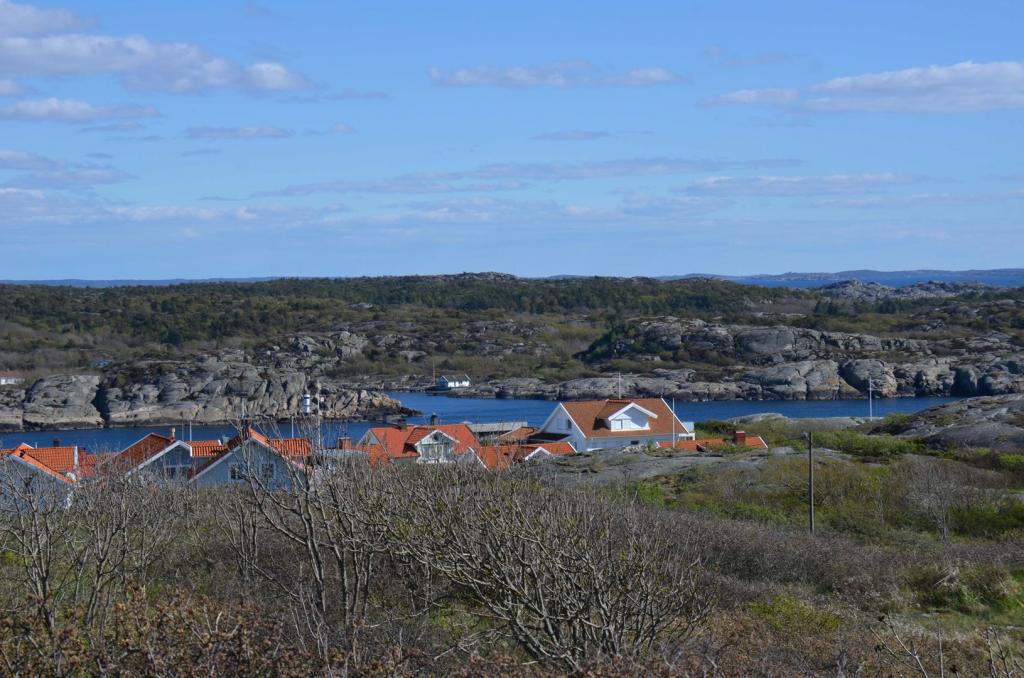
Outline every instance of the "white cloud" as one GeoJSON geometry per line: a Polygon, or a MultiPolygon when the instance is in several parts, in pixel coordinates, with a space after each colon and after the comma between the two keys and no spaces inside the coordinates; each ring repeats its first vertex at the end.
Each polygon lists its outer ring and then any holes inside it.
{"type": "Polygon", "coordinates": [[[33,154],[21,151],[5,149],[0,149],[0,169],[34,171],[52,169],[58,167],[59,163],[49,159],[33,154]]]}
{"type": "Polygon", "coordinates": [[[84,23],[68,10],[58,9],[43,9],[25,4],[20,4],[6,0],[0,0],[0,36],[9,36],[13,35],[24,36],[42,35],[77,30],[83,27],[84,23]]]}
{"type": "Polygon", "coordinates": [[[1024,63],[1015,61],[980,63],[967,61],[947,66],[931,66],[836,78],[804,89],[764,89],[742,90],[704,101],[704,105],[775,105],[810,111],[830,111],[959,113],[1024,108],[1024,63]]]}
{"type": "Polygon", "coordinates": [[[25,92],[25,88],[17,81],[9,79],[0,79],[0,96],[17,96],[25,92]]]}
{"type": "Polygon", "coordinates": [[[190,138],[197,139],[252,140],[256,139],[281,138],[292,136],[290,131],[275,127],[193,127],[185,130],[185,135],[190,138]]]}
{"type": "Polygon", "coordinates": [[[787,167],[798,165],[799,161],[792,159],[763,159],[739,161],[669,157],[654,157],[604,161],[595,161],[575,164],[553,163],[510,163],[486,165],[471,170],[451,172],[428,172],[410,173],[383,179],[338,180],[295,185],[275,190],[258,192],[258,196],[299,196],[319,193],[360,194],[376,193],[393,194],[472,192],[522,189],[534,182],[553,182],[639,176],[669,176],[703,172],[774,167],[787,167]]]}
{"type": "Polygon", "coordinates": [[[358,131],[351,126],[343,122],[338,122],[325,129],[319,130],[306,130],[307,134],[319,136],[343,134],[341,135],[354,134],[358,131]]]}
{"type": "Polygon", "coordinates": [[[112,107],[98,107],[88,103],[71,99],[46,98],[38,100],[25,100],[0,108],[0,119],[36,121],[49,121],[69,123],[85,123],[106,119],[130,119],[159,116],[159,112],[155,108],[148,106],[125,105],[112,107]]]}
{"type": "Polygon", "coordinates": [[[742,177],[721,176],[704,178],[696,181],[683,189],[686,193],[706,195],[739,195],[773,197],[802,196],[860,193],[885,187],[908,184],[916,181],[914,177],[890,173],[879,173],[875,174],[839,174],[820,176],[764,176],[742,177]]]}
{"type": "Polygon", "coordinates": [[[484,85],[515,88],[538,87],[542,86],[562,88],[588,86],[646,86],[679,84],[689,81],[686,77],[661,67],[638,68],[622,73],[609,73],[588,62],[576,61],[571,62],[525,66],[477,66],[459,69],[446,73],[436,68],[430,68],[430,76],[434,84],[459,87],[484,85]]]}
{"type": "Polygon", "coordinates": [[[18,5],[0,0],[0,74],[18,77],[111,74],[120,77],[124,85],[133,90],[191,94],[220,89],[231,89],[255,92],[280,92],[306,88],[310,85],[304,77],[275,62],[261,62],[243,65],[207,53],[195,45],[181,42],[165,43],[152,41],[140,35],[122,37],[73,32],[81,27],[81,22],[68,12],[60,10],[43,10],[27,5],[18,5]]]}
{"type": "Polygon", "coordinates": [[[112,167],[91,165],[73,165],[56,169],[51,169],[21,176],[7,182],[5,186],[17,188],[71,190],[88,189],[98,185],[118,183],[134,177],[130,174],[112,167]]]}
{"type": "Polygon", "coordinates": [[[778,88],[770,88],[768,89],[750,89],[740,90],[704,101],[703,105],[711,106],[722,105],[786,105],[797,101],[800,96],[800,91],[796,89],[778,88]]]}

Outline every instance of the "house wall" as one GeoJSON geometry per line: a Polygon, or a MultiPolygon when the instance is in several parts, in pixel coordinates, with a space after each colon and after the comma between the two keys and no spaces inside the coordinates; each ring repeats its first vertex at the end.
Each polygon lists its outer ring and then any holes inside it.
{"type": "Polygon", "coordinates": [[[163,480],[182,480],[187,478],[188,471],[207,459],[193,459],[190,450],[186,448],[184,444],[176,444],[171,449],[140,469],[140,473],[163,480]],[[174,469],[173,474],[170,469],[174,469]]]}
{"type": "Polygon", "coordinates": [[[72,486],[49,474],[9,456],[0,460],[0,509],[5,510],[48,510],[67,504],[72,494],[72,486]]]}
{"type": "Polygon", "coordinates": [[[270,489],[285,489],[292,486],[292,475],[297,470],[275,452],[250,439],[240,445],[214,465],[193,480],[196,485],[201,486],[235,485],[248,484],[249,480],[244,475],[249,472],[262,473],[263,466],[268,464],[274,467],[273,479],[264,483],[270,489]],[[232,465],[237,466],[242,477],[232,478],[232,465]]]}
{"type": "Polygon", "coordinates": [[[420,456],[417,461],[420,463],[445,463],[455,461],[454,450],[454,446],[455,442],[448,436],[439,431],[435,431],[417,442],[415,447],[420,456]]]}
{"type": "MultiPolygon", "coordinates": [[[[585,441],[582,447],[577,446],[577,451],[590,451],[600,449],[616,449],[631,446],[635,444],[641,445],[654,444],[663,441],[672,441],[674,437],[670,434],[652,435],[637,431],[635,435],[600,438],[593,438],[585,441]]],[[[681,440],[681,436],[677,435],[676,438],[681,440]]]]}

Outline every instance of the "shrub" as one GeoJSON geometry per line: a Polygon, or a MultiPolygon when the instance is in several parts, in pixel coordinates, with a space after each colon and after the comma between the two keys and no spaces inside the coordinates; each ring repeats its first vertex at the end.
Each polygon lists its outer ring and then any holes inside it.
{"type": "Polygon", "coordinates": [[[1024,502],[1012,499],[1006,499],[998,503],[993,503],[958,506],[951,511],[954,530],[960,534],[981,537],[995,537],[1014,530],[1024,529],[1024,502]]]}
{"type": "Polygon", "coordinates": [[[635,499],[646,505],[663,508],[666,503],[664,490],[658,482],[651,480],[644,481],[633,481],[626,483],[624,489],[627,496],[635,499]]]}
{"type": "Polygon", "coordinates": [[[841,622],[839,618],[827,612],[818,610],[789,594],[783,593],[774,596],[770,601],[750,603],[749,607],[752,613],[763,619],[775,630],[787,635],[802,636],[833,632],[839,629],[841,622]]]}
{"type": "Polygon", "coordinates": [[[915,568],[908,575],[907,582],[918,603],[928,609],[957,611],[965,614],[976,615],[989,610],[1001,610],[1019,603],[1016,581],[1004,567],[979,565],[962,567],[932,565],[915,568]]]}

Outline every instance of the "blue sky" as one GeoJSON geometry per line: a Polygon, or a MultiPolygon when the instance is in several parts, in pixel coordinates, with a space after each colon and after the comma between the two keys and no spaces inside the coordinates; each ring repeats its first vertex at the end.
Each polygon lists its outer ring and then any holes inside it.
{"type": "Polygon", "coordinates": [[[1021,267],[1024,248],[1024,4],[1017,2],[514,2],[156,2],[20,3],[0,0],[0,246],[6,279],[372,275],[497,270],[520,274],[662,275],[692,273],[746,274],[852,269],[1021,267]]]}

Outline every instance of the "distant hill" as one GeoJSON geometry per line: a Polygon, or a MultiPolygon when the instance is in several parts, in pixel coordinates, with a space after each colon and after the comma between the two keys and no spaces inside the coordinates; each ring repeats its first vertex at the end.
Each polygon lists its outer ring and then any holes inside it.
{"type": "MultiPolygon", "coordinates": [[[[900,271],[854,270],[835,272],[791,272],[779,274],[762,274],[747,276],[733,276],[714,274],[688,274],[668,276],[657,276],[657,280],[674,280],[700,278],[711,278],[740,284],[770,287],[805,288],[816,288],[839,282],[854,280],[865,283],[877,283],[897,288],[928,282],[974,282],[1003,287],[1024,287],[1024,268],[1017,269],[967,270],[957,271],[928,269],[900,271]]],[[[0,284],[62,286],[81,288],[144,287],[157,287],[193,283],[210,283],[219,282],[244,283],[280,280],[285,278],[300,279],[294,276],[268,276],[264,277],[143,280],[119,279],[101,280],[67,279],[41,280],[0,280],[0,284]]],[[[571,280],[592,277],[577,275],[554,275],[538,278],[542,280],[571,280]]],[[[468,274],[477,278],[513,279],[517,276],[493,273],[468,274]]]]}
{"type": "Polygon", "coordinates": [[[965,270],[961,271],[937,270],[924,269],[920,270],[894,271],[853,270],[830,273],[804,273],[796,272],[747,276],[725,276],[710,274],[701,275],[697,274],[667,277],[661,279],[673,279],[707,277],[725,280],[738,283],[771,287],[809,288],[820,287],[842,281],[853,280],[866,283],[877,283],[897,288],[927,282],[974,282],[1006,287],[1024,287],[1024,269],[965,270]]]}
{"type": "Polygon", "coordinates": [[[253,277],[249,278],[217,278],[195,279],[160,279],[156,280],[128,279],[95,280],[79,279],[25,280],[0,280],[0,284],[57,286],[81,288],[145,287],[157,287],[193,283],[234,282],[261,282],[280,279],[278,277],[253,277]]]}

